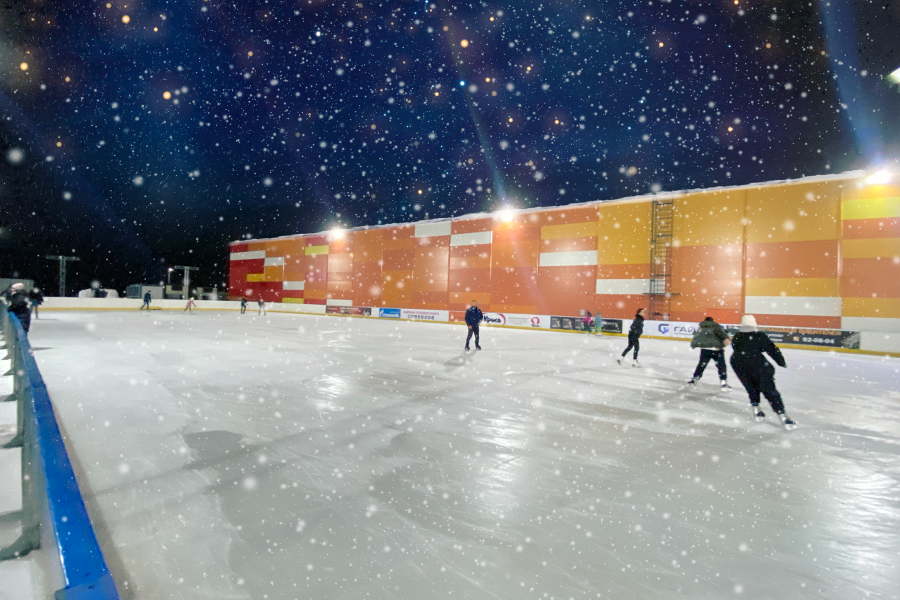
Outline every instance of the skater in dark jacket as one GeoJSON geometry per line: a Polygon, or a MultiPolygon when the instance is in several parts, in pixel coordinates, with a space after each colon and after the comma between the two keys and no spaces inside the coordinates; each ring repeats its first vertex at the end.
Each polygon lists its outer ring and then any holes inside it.
{"type": "Polygon", "coordinates": [[[147,291],[143,297],[143,304],[139,310],[150,310],[150,304],[152,299],[152,295],[150,291],[147,291]]]}
{"type": "Polygon", "coordinates": [[[43,303],[44,299],[43,293],[41,291],[38,287],[34,287],[29,293],[29,298],[31,305],[31,310],[35,318],[39,318],[39,306],[43,303]]]}
{"type": "Polygon", "coordinates": [[[780,417],[785,429],[796,429],[796,423],[787,416],[781,396],[775,386],[774,376],[775,369],[763,354],[767,354],[781,367],[786,368],[786,362],[779,349],[764,332],[759,332],[754,315],[743,315],[740,331],[735,334],[732,341],[733,353],[731,359],[732,368],[747,391],[750,399],[752,412],[757,421],[761,421],[765,416],[759,406],[760,394],[764,395],[773,409],[780,417]]]}
{"type": "Polygon", "coordinates": [[[472,306],[465,312],[465,319],[468,329],[468,334],[466,340],[465,351],[470,349],[469,343],[472,336],[474,333],[476,349],[481,350],[479,342],[479,325],[483,318],[483,314],[477,305],[477,300],[472,300],[472,306]]]}
{"type": "Polygon", "coordinates": [[[240,301],[240,314],[245,314],[247,308],[248,300],[246,296],[242,296],[241,300],[240,301]]]}
{"type": "Polygon", "coordinates": [[[617,362],[622,365],[622,360],[633,347],[633,361],[632,366],[637,367],[641,366],[638,360],[638,356],[640,348],[639,339],[643,332],[644,316],[645,308],[639,308],[636,313],[628,334],[628,345],[617,362]]]}
{"type": "Polygon", "coordinates": [[[15,315],[19,320],[26,334],[30,331],[31,314],[29,304],[29,297],[25,287],[24,283],[18,282],[11,285],[6,292],[6,297],[9,312],[15,315]]]}
{"type": "Polygon", "coordinates": [[[691,348],[701,348],[700,359],[692,377],[687,383],[695,384],[702,376],[710,360],[714,360],[717,366],[721,387],[726,390],[731,388],[727,381],[727,370],[724,353],[724,347],[730,344],[731,340],[723,328],[711,317],[707,317],[700,324],[691,341],[691,348]]]}

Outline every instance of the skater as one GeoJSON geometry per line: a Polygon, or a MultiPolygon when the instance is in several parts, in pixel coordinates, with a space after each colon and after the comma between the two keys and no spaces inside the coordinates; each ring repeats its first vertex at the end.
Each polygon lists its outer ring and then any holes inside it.
{"type": "Polygon", "coordinates": [[[466,340],[465,350],[470,350],[469,342],[474,333],[476,349],[481,350],[479,342],[479,325],[483,318],[483,314],[477,305],[477,300],[473,300],[471,307],[465,312],[465,321],[468,327],[468,334],[466,340]]]}
{"type": "Polygon", "coordinates": [[[595,314],[594,320],[595,324],[595,331],[597,335],[603,335],[603,321],[601,311],[598,309],[595,314]]]}
{"type": "Polygon", "coordinates": [[[19,320],[26,334],[30,331],[31,314],[29,306],[29,298],[24,283],[18,282],[13,284],[6,290],[5,294],[9,312],[15,315],[19,320]]]}
{"type": "Polygon", "coordinates": [[[586,311],[586,314],[584,320],[584,328],[587,333],[591,334],[593,331],[593,317],[590,311],[586,311]]]}
{"type": "Polygon", "coordinates": [[[38,287],[34,287],[29,293],[29,298],[31,306],[31,310],[33,314],[35,319],[39,318],[39,314],[38,312],[39,306],[44,302],[44,297],[41,291],[38,287]]]}
{"type": "Polygon", "coordinates": [[[261,316],[266,316],[266,311],[265,302],[261,297],[258,301],[258,316],[263,315],[261,316]]]}
{"type": "Polygon", "coordinates": [[[753,415],[758,423],[766,417],[759,406],[760,394],[764,395],[773,409],[780,417],[785,429],[792,430],[796,428],[796,423],[787,416],[781,396],[776,388],[774,379],[775,369],[763,354],[768,354],[781,368],[786,368],[786,362],[779,349],[764,332],[759,331],[754,315],[743,315],[740,331],[734,335],[732,342],[733,351],[731,359],[731,364],[737,376],[748,392],[753,415]]]}
{"type": "Polygon", "coordinates": [[[141,310],[147,309],[149,312],[150,308],[150,303],[152,299],[151,291],[147,291],[143,297],[143,303],[140,309],[141,310]]]}
{"type": "Polygon", "coordinates": [[[643,332],[644,316],[645,308],[639,308],[636,313],[628,334],[628,345],[620,358],[617,359],[617,363],[621,365],[622,360],[633,347],[633,367],[641,367],[638,358],[640,347],[639,339],[643,332]]]}
{"type": "Polygon", "coordinates": [[[691,341],[691,347],[701,349],[699,362],[692,377],[687,383],[694,384],[700,380],[710,360],[714,360],[717,367],[721,388],[726,389],[732,389],[727,380],[727,370],[724,353],[724,347],[731,344],[730,338],[723,328],[713,318],[708,316],[700,324],[691,341]]]}
{"type": "Polygon", "coordinates": [[[196,307],[196,302],[195,304],[194,298],[189,296],[188,301],[184,310],[185,311],[192,313],[193,312],[193,308],[196,307]]]}
{"type": "Polygon", "coordinates": [[[246,296],[242,296],[240,303],[240,314],[245,314],[247,308],[248,300],[246,296]]]}

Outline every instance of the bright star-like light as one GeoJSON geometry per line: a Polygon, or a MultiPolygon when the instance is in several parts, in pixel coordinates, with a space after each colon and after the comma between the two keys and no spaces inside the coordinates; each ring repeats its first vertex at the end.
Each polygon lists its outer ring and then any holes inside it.
{"type": "Polygon", "coordinates": [[[878,171],[867,177],[865,181],[869,185],[884,185],[890,183],[894,175],[889,171],[884,169],[878,171]]]}

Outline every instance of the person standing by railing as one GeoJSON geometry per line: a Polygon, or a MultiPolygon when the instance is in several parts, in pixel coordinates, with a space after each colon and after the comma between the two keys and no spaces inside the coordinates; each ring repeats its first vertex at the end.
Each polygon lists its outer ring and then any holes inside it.
{"type": "Polygon", "coordinates": [[[18,282],[11,285],[5,292],[6,300],[9,306],[9,311],[17,316],[26,334],[28,333],[30,328],[31,314],[29,303],[29,297],[25,287],[24,283],[18,282]]]}

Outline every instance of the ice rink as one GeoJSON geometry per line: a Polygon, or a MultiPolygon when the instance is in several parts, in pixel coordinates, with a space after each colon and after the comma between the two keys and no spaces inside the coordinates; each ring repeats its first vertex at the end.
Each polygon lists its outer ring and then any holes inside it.
{"type": "Polygon", "coordinates": [[[275,314],[135,312],[44,312],[30,336],[111,569],[128,599],[530,599],[797,598],[900,598],[900,359],[785,349],[788,369],[778,369],[778,383],[798,430],[785,432],[764,402],[765,423],[752,421],[746,395],[729,368],[732,392],[719,391],[713,365],[695,389],[686,385],[699,354],[683,342],[643,339],[642,370],[615,365],[625,338],[482,328],[482,352],[463,353],[464,326],[275,314]]]}

